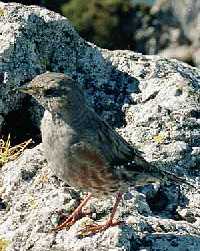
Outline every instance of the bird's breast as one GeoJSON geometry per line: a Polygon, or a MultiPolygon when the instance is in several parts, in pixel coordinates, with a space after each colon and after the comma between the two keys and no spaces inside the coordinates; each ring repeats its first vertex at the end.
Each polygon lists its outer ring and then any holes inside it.
{"type": "Polygon", "coordinates": [[[82,145],[80,140],[73,129],[61,121],[53,121],[51,114],[49,112],[45,112],[45,114],[41,124],[43,146],[46,158],[50,167],[54,174],[66,182],[71,186],[83,190],[92,192],[94,195],[99,196],[105,195],[117,192],[119,190],[121,190],[122,186],[117,178],[113,173],[111,168],[107,165],[109,165],[103,157],[91,147],[91,149],[83,140],[82,145]]]}
{"type": "Polygon", "coordinates": [[[71,128],[65,123],[61,120],[55,120],[53,119],[51,114],[47,111],[45,111],[45,113],[41,123],[42,140],[45,156],[47,160],[49,166],[52,170],[58,177],[63,179],[64,175],[66,176],[66,170],[68,170],[69,162],[70,161],[69,154],[68,155],[70,146],[72,143],[75,133],[72,128],[71,128]]]}

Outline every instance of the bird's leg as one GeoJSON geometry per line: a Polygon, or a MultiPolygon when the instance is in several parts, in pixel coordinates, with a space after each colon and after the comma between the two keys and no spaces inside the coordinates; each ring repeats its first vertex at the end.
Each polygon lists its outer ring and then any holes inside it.
{"type": "Polygon", "coordinates": [[[120,192],[118,192],[116,196],[116,199],[114,205],[112,209],[112,211],[107,221],[103,224],[94,224],[88,225],[83,229],[80,231],[80,235],[85,236],[97,233],[105,230],[110,227],[118,225],[122,223],[121,221],[113,221],[113,219],[115,215],[117,208],[122,197],[122,193],[120,192]]]}
{"type": "Polygon", "coordinates": [[[113,219],[115,215],[117,208],[122,198],[122,193],[120,192],[118,192],[116,196],[116,199],[114,205],[112,209],[112,211],[107,222],[112,224],[113,223],[113,219]]]}
{"type": "Polygon", "coordinates": [[[64,222],[53,229],[53,231],[61,230],[62,229],[67,227],[68,228],[73,225],[76,221],[82,217],[82,209],[86,204],[88,201],[92,196],[92,194],[90,193],[88,193],[84,200],[80,203],[80,204],[73,212],[64,222]]]}

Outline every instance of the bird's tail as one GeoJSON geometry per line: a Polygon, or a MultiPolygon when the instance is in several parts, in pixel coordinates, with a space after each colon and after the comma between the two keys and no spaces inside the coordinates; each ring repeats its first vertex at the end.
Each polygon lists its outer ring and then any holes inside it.
{"type": "Polygon", "coordinates": [[[152,164],[151,164],[145,160],[146,159],[140,157],[136,155],[135,158],[135,162],[137,163],[140,170],[141,172],[141,168],[143,169],[144,173],[151,175],[153,177],[158,179],[159,180],[164,180],[173,181],[179,184],[185,184],[189,186],[189,187],[196,188],[196,186],[195,186],[186,180],[186,178],[177,176],[177,175],[166,170],[161,169],[158,167],[152,164]]]}
{"type": "Polygon", "coordinates": [[[185,184],[193,188],[197,188],[195,186],[186,180],[186,178],[177,176],[177,175],[168,171],[164,170],[160,170],[160,171],[163,175],[164,177],[162,178],[167,178],[165,179],[170,180],[176,182],[180,184],[185,184]]]}

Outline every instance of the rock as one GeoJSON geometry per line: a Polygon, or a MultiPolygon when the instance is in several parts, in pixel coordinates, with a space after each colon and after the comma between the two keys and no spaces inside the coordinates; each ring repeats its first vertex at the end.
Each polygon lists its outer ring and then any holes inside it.
{"type": "Polygon", "coordinates": [[[171,46],[167,48],[160,51],[159,54],[160,56],[168,58],[175,58],[182,61],[187,62],[192,62],[193,58],[194,48],[193,50],[191,46],[182,45],[184,46],[177,46],[175,47],[171,46]]]}
{"type": "MultiPolygon", "coordinates": [[[[182,1],[176,0],[157,0],[151,11],[153,15],[161,14],[161,21],[162,26],[165,26],[168,42],[159,52],[159,55],[172,58],[181,59],[181,60],[200,67],[200,62],[199,58],[200,52],[200,2],[197,0],[186,0],[182,1]],[[163,18],[164,14],[169,16],[166,19],[163,18]],[[168,22],[170,18],[172,21],[168,22]]],[[[161,38],[165,34],[161,32],[161,38]]]]}
{"type": "Polygon", "coordinates": [[[172,4],[172,8],[176,16],[180,23],[185,35],[188,39],[192,45],[191,46],[193,52],[192,54],[195,65],[200,66],[200,15],[200,2],[197,0],[191,0],[179,1],[171,0],[172,4]]]}
{"type": "Polygon", "coordinates": [[[127,221],[125,225],[110,228],[104,232],[90,237],[79,238],[78,233],[82,226],[89,221],[105,221],[112,206],[111,199],[100,200],[92,199],[85,209],[89,212],[89,217],[84,217],[68,230],[63,230],[57,233],[49,232],[59,221],[65,215],[75,208],[84,195],[80,192],[69,187],[52,175],[43,156],[43,152],[41,144],[32,149],[26,150],[19,159],[4,165],[0,172],[0,238],[9,242],[7,251],[20,250],[47,251],[78,250],[180,250],[185,248],[199,250],[200,242],[200,215],[198,209],[200,203],[199,190],[200,154],[200,111],[199,107],[200,97],[200,73],[198,69],[176,60],[169,60],[156,56],[146,56],[128,51],[111,51],[105,50],[83,40],[64,17],[45,9],[34,6],[29,7],[14,3],[7,4],[1,3],[1,21],[0,28],[2,33],[1,42],[1,74],[3,81],[3,86],[0,91],[0,114],[7,114],[15,109],[27,109],[31,111],[30,116],[35,124],[39,124],[42,111],[31,99],[27,101],[27,97],[9,92],[12,88],[31,79],[36,75],[47,70],[64,72],[70,75],[80,83],[84,89],[89,105],[101,116],[111,124],[127,140],[143,151],[147,159],[160,167],[186,177],[197,188],[193,189],[185,185],[169,184],[165,183],[136,190],[132,188],[124,195],[124,199],[118,210],[118,218],[127,221]]]}
{"type": "Polygon", "coordinates": [[[200,29],[199,24],[200,20],[200,2],[197,0],[183,0],[185,1],[170,0],[173,11],[175,13],[176,17],[179,21],[182,27],[185,34],[189,40],[194,42],[194,44],[198,44],[199,47],[200,39],[200,29]]]}
{"type": "MultiPolygon", "coordinates": [[[[120,240],[122,243],[118,250],[122,250],[125,246],[127,251],[130,246],[130,241],[135,235],[133,231],[130,227],[126,226],[123,231],[118,227],[110,228],[102,234],[98,234],[90,238],[78,238],[77,234],[83,224],[83,220],[78,221],[67,233],[64,229],[57,234],[53,233],[47,233],[53,228],[52,219],[59,216],[59,211],[63,211],[67,213],[66,209],[70,206],[72,211],[76,205],[70,205],[73,199],[80,200],[80,195],[55,177],[50,172],[43,157],[42,150],[42,145],[39,145],[33,149],[25,150],[21,158],[4,166],[2,170],[3,176],[2,199],[8,203],[7,208],[1,211],[0,224],[0,234],[11,241],[10,250],[14,250],[18,248],[21,250],[76,250],[90,250],[94,250],[99,246],[112,248],[116,248],[120,240]]],[[[149,207],[145,201],[145,197],[135,192],[127,200],[125,209],[119,208],[118,215],[123,215],[137,208],[141,210],[141,214],[145,211],[149,212],[149,207]]],[[[96,208],[97,212],[97,218],[105,219],[112,206],[111,200],[101,201],[94,199],[88,205],[88,207],[92,206],[96,208]]]]}
{"type": "Polygon", "coordinates": [[[3,125],[4,121],[4,119],[2,115],[1,114],[0,117],[0,132],[3,125]]]}

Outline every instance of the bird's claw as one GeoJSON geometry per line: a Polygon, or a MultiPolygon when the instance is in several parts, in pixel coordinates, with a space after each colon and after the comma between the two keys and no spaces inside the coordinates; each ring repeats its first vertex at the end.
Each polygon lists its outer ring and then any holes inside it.
{"type": "Polygon", "coordinates": [[[93,194],[89,193],[88,194],[86,197],[81,203],[74,211],[63,223],[58,225],[58,226],[52,229],[52,231],[58,231],[64,229],[62,228],[66,228],[68,230],[78,219],[82,218],[85,214],[82,210],[83,207],[91,197],[92,195],[93,194]]]}
{"type": "Polygon", "coordinates": [[[74,213],[73,213],[62,223],[57,226],[50,231],[57,231],[61,230],[65,228],[67,230],[79,219],[83,216],[82,211],[80,210],[78,211],[74,211],[74,213]]]}
{"type": "Polygon", "coordinates": [[[123,223],[122,221],[110,221],[112,222],[107,222],[104,224],[93,224],[87,225],[79,231],[78,236],[83,237],[94,235],[94,234],[99,233],[106,230],[107,228],[119,225],[123,223]]]}
{"type": "Polygon", "coordinates": [[[61,224],[60,224],[52,229],[51,228],[51,232],[56,231],[57,231],[61,230],[65,228],[67,230],[74,224],[76,220],[73,218],[69,217],[66,221],[61,224]]]}

